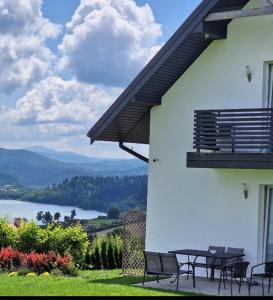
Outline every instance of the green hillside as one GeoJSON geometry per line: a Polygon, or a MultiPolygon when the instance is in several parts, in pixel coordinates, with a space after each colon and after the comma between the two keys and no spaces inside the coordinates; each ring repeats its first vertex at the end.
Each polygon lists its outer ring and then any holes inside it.
{"type": "Polygon", "coordinates": [[[12,150],[0,149],[0,181],[7,183],[10,179],[11,183],[17,183],[21,185],[40,186],[50,185],[61,181],[66,178],[77,176],[92,175],[92,173],[87,170],[74,165],[65,163],[52,159],[50,159],[39,154],[24,150],[12,150]]]}

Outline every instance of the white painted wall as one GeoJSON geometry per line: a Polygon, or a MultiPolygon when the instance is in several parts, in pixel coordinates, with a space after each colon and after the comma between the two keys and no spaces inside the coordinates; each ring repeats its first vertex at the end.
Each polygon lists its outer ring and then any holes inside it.
{"type": "Polygon", "coordinates": [[[209,47],[189,69],[164,96],[162,105],[153,109],[151,115],[150,159],[159,158],[159,162],[150,163],[149,172],[146,249],[150,251],[166,251],[187,248],[206,249],[210,245],[237,247],[244,247],[248,258],[253,264],[261,260],[258,249],[259,229],[259,200],[260,185],[267,184],[273,185],[273,170],[231,170],[209,169],[194,169],[186,168],[186,152],[193,152],[193,113],[195,109],[202,109],[249,108],[262,107],[264,62],[273,60],[273,16],[262,16],[234,20],[228,27],[228,39],[213,42],[209,47]],[[249,198],[244,200],[242,185],[245,181],[249,187],[249,198]],[[253,72],[252,83],[248,82],[245,71],[248,64],[253,72]]]}

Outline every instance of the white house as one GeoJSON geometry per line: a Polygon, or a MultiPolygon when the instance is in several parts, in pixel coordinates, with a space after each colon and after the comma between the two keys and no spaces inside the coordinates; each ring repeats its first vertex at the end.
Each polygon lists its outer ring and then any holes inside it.
{"type": "Polygon", "coordinates": [[[125,147],[123,143],[150,144],[147,216],[146,249],[150,251],[167,251],[179,249],[207,249],[209,245],[241,248],[245,248],[246,258],[252,265],[267,260],[273,260],[273,126],[273,12],[272,1],[250,0],[203,0],[199,6],[88,133],[92,143],[96,140],[118,142],[123,149],[144,160],[145,158],[125,147]]]}

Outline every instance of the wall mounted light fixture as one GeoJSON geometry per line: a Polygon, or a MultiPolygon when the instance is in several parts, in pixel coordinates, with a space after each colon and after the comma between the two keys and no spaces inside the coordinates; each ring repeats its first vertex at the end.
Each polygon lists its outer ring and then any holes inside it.
{"type": "Polygon", "coordinates": [[[248,193],[249,195],[248,187],[247,183],[243,183],[243,188],[244,198],[247,199],[248,199],[248,193]]]}
{"type": "Polygon", "coordinates": [[[252,72],[250,68],[250,66],[246,66],[246,73],[248,81],[251,82],[252,80],[252,72]]]}

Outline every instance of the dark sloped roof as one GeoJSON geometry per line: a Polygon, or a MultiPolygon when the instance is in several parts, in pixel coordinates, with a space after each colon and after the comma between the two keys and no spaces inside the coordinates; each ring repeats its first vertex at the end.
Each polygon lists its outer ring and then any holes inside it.
{"type": "Polygon", "coordinates": [[[230,20],[214,22],[205,24],[203,20],[209,13],[236,10],[242,9],[250,0],[204,0],[155,56],[146,66],[127,88],[114,103],[90,130],[88,136],[92,143],[97,140],[102,141],[124,142],[133,143],[149,144],[150,120],[150,111],[153,106],[161,104],[161,98],[179,78],[192,64],[210,44],[213,40],[226,37],[227,27],[230,20]]]}

